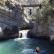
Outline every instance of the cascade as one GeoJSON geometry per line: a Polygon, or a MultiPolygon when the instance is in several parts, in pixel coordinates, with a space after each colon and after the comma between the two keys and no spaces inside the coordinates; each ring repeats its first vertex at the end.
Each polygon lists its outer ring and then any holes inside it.
{"type": "Polygon", "coordinates": [[[23,39],[28,39],[27,36],[27,34],[29,30],[20,30],[19,33],[19,37],[15,39],[15,41],[23,39]]]}

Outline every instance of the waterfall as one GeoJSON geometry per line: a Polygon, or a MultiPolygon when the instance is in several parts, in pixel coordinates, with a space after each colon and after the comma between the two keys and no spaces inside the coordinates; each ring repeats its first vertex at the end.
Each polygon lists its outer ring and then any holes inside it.
{"type": "Polygon", "coordinates": [[[15,41],[23,39],[28,39],[27,36],[27,34],[29,30],[20,30],[19,33],[19,38],[16,38],[15,41]]]}
{"type": "Polygon", "coordinates": [[[29,30],[22,30],[20,31],[19,32],[19,38],[23,39],[27,39],[27,34],[29,30]]]}

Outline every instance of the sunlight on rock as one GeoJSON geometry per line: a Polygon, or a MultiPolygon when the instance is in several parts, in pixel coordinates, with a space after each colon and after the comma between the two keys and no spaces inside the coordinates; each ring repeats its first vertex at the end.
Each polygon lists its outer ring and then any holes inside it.
{"type": "Polygon", "coordinates": [[[0,26],[0,32],[2,32],[2,28],[0,26]]]}
{"type": "Polygon", "coordinates": [[[0,28],[0,36],[4,35],[3,34],[3,31],[1,27],[0,28]]]}

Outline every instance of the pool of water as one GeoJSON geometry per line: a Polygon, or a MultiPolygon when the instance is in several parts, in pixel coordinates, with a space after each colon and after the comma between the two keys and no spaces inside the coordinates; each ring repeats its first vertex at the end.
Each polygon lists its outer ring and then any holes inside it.
{"type": "Polygon", "coordinates": [[[48,41],[39,39],[20,39],[16,41],[17,40],[12,39],[11,40],[7,40],[7,41],[0,42],[0,54],[32,54],[32,51],[38,46],[42,49],[46,49],[48,53],[49,54],[54,54],[54,46],[51,45],[48,41]]]}

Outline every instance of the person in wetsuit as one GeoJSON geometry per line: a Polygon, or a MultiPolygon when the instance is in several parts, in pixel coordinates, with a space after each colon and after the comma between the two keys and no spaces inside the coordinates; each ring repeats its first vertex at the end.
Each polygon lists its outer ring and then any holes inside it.
{"type": "Polygon", "coordinates": [[[38,48],[37,46],[35,50],[32,54],[47,54],[47,53],[45,49],[40,50],[39,46],[38,48]]]}
{"type": "Polygon", "coordinates": [[[35,51],[31,54],[40,54],[40,48],[38,47],[36,47],[35,51]]]}

